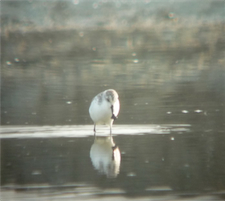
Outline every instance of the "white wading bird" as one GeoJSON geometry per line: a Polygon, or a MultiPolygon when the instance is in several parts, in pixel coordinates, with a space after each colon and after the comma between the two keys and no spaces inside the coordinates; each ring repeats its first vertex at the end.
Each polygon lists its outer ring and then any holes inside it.
{"type": "Polygon", "coordinates": [[[89,108],[89,112],[90,116],[94,123],[94,133],[96,133],[96,125],[98,124],[102,124],[109,125],[110,127],[110,136],[112,133],[112,125],[114,120],[116,119],[120,109],[120,103],[118,97],[118,95],[116,91],[112,89],[108,89],[100,93],[94,97],[89,108]]]}

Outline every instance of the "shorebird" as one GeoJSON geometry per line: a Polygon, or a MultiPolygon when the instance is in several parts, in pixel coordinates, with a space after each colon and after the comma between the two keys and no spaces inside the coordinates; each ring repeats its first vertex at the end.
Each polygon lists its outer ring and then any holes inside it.
{"type": "Polygon", "coordinates": [[[94,135],[96,132],[96,125],[98,124],[102,124],[109,125],[110,127],[110,136],[112,133],[112,125],[114,120],[116,120],[120,109],[120,103],[118,97],[118,93],[113,89],[109,89],[100,93],[94,97],[91,103],[89,108],[89,112],[90,116],[94,123],[94,135]]]}

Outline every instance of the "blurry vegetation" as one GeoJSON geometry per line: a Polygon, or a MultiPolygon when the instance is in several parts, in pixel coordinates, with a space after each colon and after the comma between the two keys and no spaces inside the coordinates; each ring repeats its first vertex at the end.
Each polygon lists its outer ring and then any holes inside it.
{"type": "MultiPolygon", "coordinates": [[[[128,29],[120,30],[96,29],[86,30],[82,29],[74,30],[55,30],[28,32],[10,31],[2,37],[2,61],[4,66],[8,60],[14,60],[15,57],[19,57],[24,59],[27,61],[31,61],[39,59],[43,56],[58,55],[70,55],[77,56],[98,55],[97,59],[106,59],[104,52],[109,50],[111,55],[116,55],[120,58],[121,54],[129,54],[134,51],[141,51],[142,55],[148,54],[148,52],[167,51],[186,51],[199,52],[203,51],[208,53],[210,57],[217,51],[225,49],[224,25],[219,23],[204,24],[199,26],[185,26],[176,23],[174,24],[161,24],[150,27],[152,28],[128,29]]],[[[124,62],[127,59],[125,55],[124,62]]]]}
{"type": "Polygon", "coordinates": [[[207,1],[203,3],[202,1],[179,1],[159,3],[146,0],[137,2],[123,1],[109,1],[105,0],[93,1],[84,1],[75,0],[71,1],[54,1],[50,2],[34,1],[24,1],[18,2],[5,1],[1,2],[2,10],[1,16],[2,60],[3,63],[16,57],[21,56],[25,59],[37,57],[37,59],[46,53],[52,55],[56,53],[65,54],[74,54],[74,50],[78,54],[85,51],[88,55],[93,53],[92,47],[111,48],[116,52],[119,46],[124,52],[141,49],[144,51],[171,51],[175,49],[203,49],[208,50],[211,54],[218,49],[224,49],[225,43],[224,30],[225,32],[224,5],[224,1],[207,1]]]}

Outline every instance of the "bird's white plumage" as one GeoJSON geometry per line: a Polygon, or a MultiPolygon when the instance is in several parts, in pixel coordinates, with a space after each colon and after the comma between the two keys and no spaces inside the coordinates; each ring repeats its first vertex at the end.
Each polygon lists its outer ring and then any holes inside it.
{"type": "Polygon", "coordinates": [[[118,94],[115,90],[111,89],[109,89],[100,93],[94,97],[89,108],[89,112],[90,116],[94,123],[94,132],[95,130],[95,126],[98,124],[102,124],[109,125],[110,127],[110,134],[111,132],[111,128],[114,120],[115,120],[119,113],[120,108],[120,104],[118,94]]]}

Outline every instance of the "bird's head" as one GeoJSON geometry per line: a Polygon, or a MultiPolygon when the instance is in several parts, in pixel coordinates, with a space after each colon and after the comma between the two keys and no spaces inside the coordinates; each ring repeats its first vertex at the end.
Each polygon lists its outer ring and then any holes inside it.
{"type": "Polygon", "coordinates": [[[118,99],[118,95],[116,91],[112,89],[109,89],[105,91],[105,97],[108,102],[112,104],[114,104],[118,99]]]}

